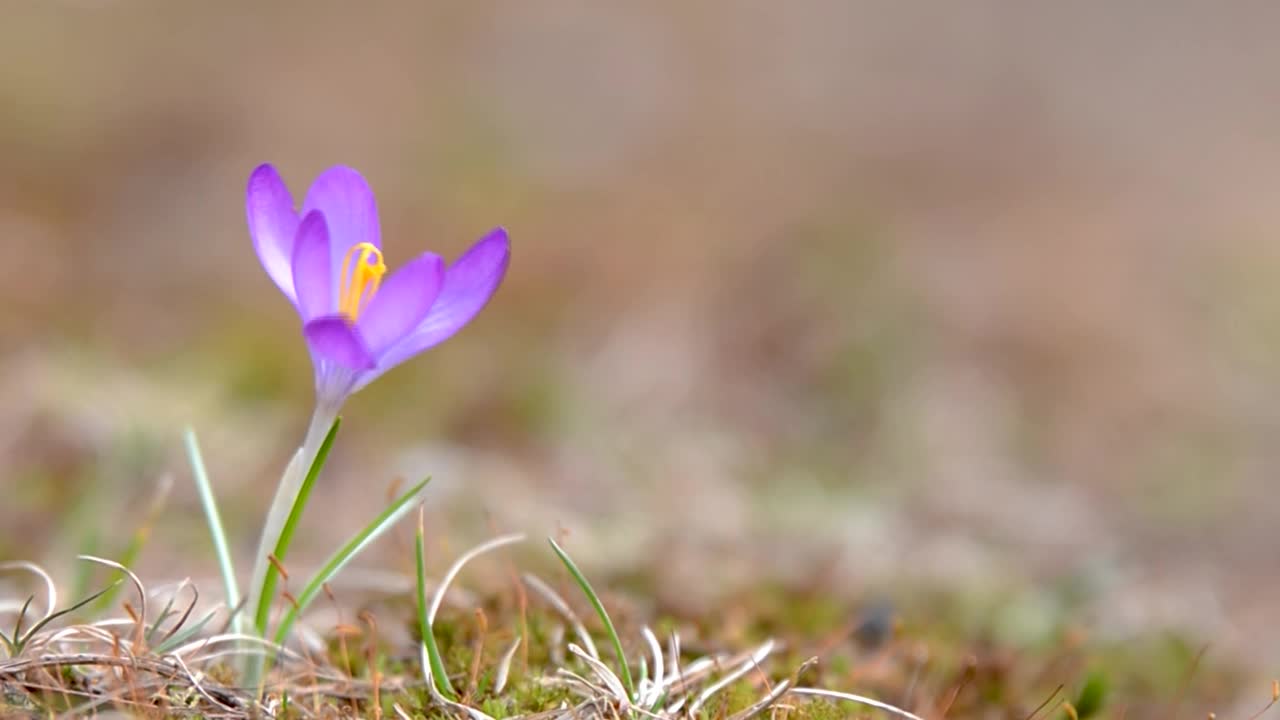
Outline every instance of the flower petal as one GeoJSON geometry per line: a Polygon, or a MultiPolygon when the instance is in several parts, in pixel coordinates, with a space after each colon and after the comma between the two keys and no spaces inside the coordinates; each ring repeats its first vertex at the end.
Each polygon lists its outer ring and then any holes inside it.
{"type": "Polygon", "coordinates": [[[271,164],[263,164],[255,169],[248,180],[246,195],[246,213],[250,234],[261,263],[268,274],[286,296],[296,304],[296,299],[291,270],[291,260],[295,234],[298,224],[298,215],[294,212],[292,196],[276,169],[271,164]]]}
{"type": "Polygon", "coordinates": [[[383,282],[367,308],[360,316],[357,324],[360,334],[372,354],[376,357],[403,338],[424,320],[440,292],[446,274],[443,259],[433,253],[425,253],[393,273],[383,282]]]}
{"type": "Polygon", "coordinates": [[[355,170],[342,166],[335,166],[323,172],[312,184],[303,203],[302,215],[314,210],[320,210],[325,216],[331,240],[331,276],[337,281],[343,258],[351,247],[362,242],[368,242],[381,249],[380,227],[375,197],[365,179],[355,170]]]}
{"type": "Polygon", "coordinates": [[[412,332],[381,355],[378,360],[378,372],[364,377],[357,384],[356,389],[367,384],[379,374],[413,356],[449,338],[474,318],[487,303],[501,283],[509,263],[510,247],[508,236],[504,228],[496,228],[476,243],[446,271],[442,290],[425,318],[412,332]]]}
{"type": "Polygon", "coordinates": [[[354,328],[343,315],[329,315],[308,321],[304,327],[304,334],[309,347],[317,359],[327,360],[352,370],[366,370],[374,367],[374,359],[354,328]]]}
{"type": "Polygon", "coordinates": [[[333,290],[333,279],[330,269],[330,236],[325,216],[316,210],[305,215],[298,228],[292,256],[292,280],[296,295],[296,306],[305,323],[319,316],[333,313],[336,308],[333,290]]]}

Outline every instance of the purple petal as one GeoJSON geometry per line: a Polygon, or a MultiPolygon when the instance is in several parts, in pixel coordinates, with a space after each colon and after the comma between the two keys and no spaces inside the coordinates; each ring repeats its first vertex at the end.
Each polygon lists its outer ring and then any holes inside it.
{"type": "Polygon", "coordinates": [[[294,212],[292,196],[275,168],[268,163],[255,168],[248,181],[246,195],[246,213],[250,234],[261,263],[267,273],[289,299],[296,304],[296,298],[291,269],[291,260],[295,234],[298,224],[298,215],[294,212]]]}
{"type": "Polygon", "coordinates": [[[324,214],[313,210],[304,217],[298,228],[292,259],[292,282],[296,292],[296,304],[304,323],[322,315],[333,313],[336,309],[333,290],[333,278],[330,271],[330,236],[324,214]]]}
{"type": "Polygon", "coordinates": [[[344,256],[351,247],[362,242],[368,242],[381,249],[379,221],[375,197],[370,187],[361,175],[353,169],[342,166],[335,166],[323,172],[312,184],[303,203],[303,215],[313,210],[320,210],[325,216],[331,240],[331,276],[336,279],[344,256]]]}
{"type": "Polygon", "coordinates": [[[440,293],[445,275],[444,261],[433,253],[425,253],[390,275],[381,285],[368,307],[359,317],[358,325],[360,333],[370,351],[375,357],[402,339],[423,321],[440,293]]]}
{"type": "MultiPolygon", "coordinates": [[[[497,228],[478,241],[446,271],[443,288],[428,314],[413,331],[379,358],[379,373],[449,338],[475,317],[491,298],[504,277],[510,259],[510,244],[505,228],[497,228]]],[[[367,384],[369,377],[358,385],[367,384]]]]}
{"type": "Polygon", "coordinates": [[[311,350],[316,357],[327,360],[352,370],[366,370],[374,367],[374,359],[354,328],[343,315],[329,315],[312,320],[304,325],[304,335],[311,350]]]}

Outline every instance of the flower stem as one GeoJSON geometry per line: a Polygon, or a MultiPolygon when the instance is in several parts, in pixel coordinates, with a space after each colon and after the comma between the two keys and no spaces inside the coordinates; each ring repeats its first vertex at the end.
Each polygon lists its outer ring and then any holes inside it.
{"type": "Polygon", "coordinates": [[[278,533],[271,557],[275,562],[269,561],[256,607],[255,629],[260,637],[266,637],[270,607],[274,598],[276,581],[280,571],[279,564],[284,562],[295,531],[317,477],[324,464],[340,425],[340,419],[334,419],[315,454],[312,462],[295,494],[287,515],[278,533]]]}
{"type": "MultiPolygon", "coordinates": [[[[256,555],[248,597],[250,602],[242,611],[254,619],[254,629],[259,637],[266,637],[266,622],[273,599],[275,567],[270,563],[269,554],[279,550],[281,538],[291,517],[295,526],[307,497],[299,497],[312,469],[318,474],[317,460],[321,459],[322,448],[327,453],[337,422],[337,408],[319,404],[314,412],[302,446],[297,450],[282,475],[266,519],[256,555]]],[[[256,686],[262,670],[261,655],[245,655],[251,659],[245,666],[245,685],[256,686]]],[[[291,540],[292,530],[291,526],[288,531],[291,540]]],[[[279,552],[276,559],[283,559],[279,552]]]]}

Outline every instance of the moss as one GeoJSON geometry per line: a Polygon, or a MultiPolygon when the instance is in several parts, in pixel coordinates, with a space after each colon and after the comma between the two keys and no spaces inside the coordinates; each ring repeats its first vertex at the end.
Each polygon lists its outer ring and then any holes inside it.
{"type": "Polygon", "coordinates": [[[797,713],[792,717],[796,720],[846,720],[857,715],[851,714],[850,709],[856,707],[851,703],[839,703],[823,699],[819,699],[797,704],[797,713]]]}
{"type": "Polygon", "coordinates": [[[488,696],[477,702],[478,707],[487,714],[497,719],[551,710],[559,707],[563,704],[573,704],[576,700],[566,689],[542,684],[537,682],[518,682],[508,687],[500,697],[488,696]]]}
{"type": "Polygon", "coordinates": [[[751,682],[745,680],[734,683],[719,693],[700,709],[698,716],[704,720],[714,720],[727,717],[747,708],[760,700],[765,691],[757,687],[751,682]]]}

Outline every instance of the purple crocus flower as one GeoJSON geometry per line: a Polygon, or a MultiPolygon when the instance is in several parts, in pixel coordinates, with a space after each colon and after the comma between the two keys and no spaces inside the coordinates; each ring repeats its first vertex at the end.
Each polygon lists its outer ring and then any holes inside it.
{"type": "Polygon", "coordinates": [[[255,169],[248,181],[246,206],[249,231],[264,269],[298,311],[315,369],[318,413],[334,415],[346,397],[367,385],[387,370],[454,335],[482,309],[502,281],[509,263],[510,247],[506,231],[500,227],[489,232],[447,268],[440,256],[425,252],[388,275],[381,248],[380,226],[374,194],[361,174],[341,165],[322,172],[309,189],[298,212],[290,192],[274,167],[266,163],[255,169]]]}

